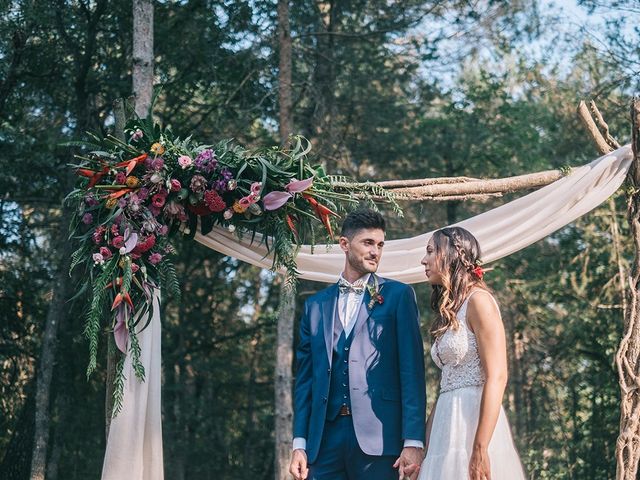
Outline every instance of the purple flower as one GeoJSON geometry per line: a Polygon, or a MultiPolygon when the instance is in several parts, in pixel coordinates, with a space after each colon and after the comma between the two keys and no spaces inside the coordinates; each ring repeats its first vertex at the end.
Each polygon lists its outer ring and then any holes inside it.
{"type": "Polygon", "coordinates": [[[140,200],[146,200],[149,194],[149,189],[145,187],[141,187],[137,192],[137,195],[140,200]]]}
{"type": "Polygon", "coordinates": [[[87,225],[91,224],[93,221],[93,217],[91,213],[85,213],[82,218],[82,222],[87,225]]]}
{"type": "Polygon", "coordinates": [[[126,180],[126,174],[123,172],[118,172],[116,175],[115,179],[115,183],[118,184],[125,184],[126,180]]]}
{"type": "Polygon", "coordinates": [[[164,160],[162,157],[158,157],[154,159],[153,160],[151,164],[153,170],[158,171],[162,169],[164,165],[164,160]]]}
{"type": "Polygon", "coordinates": [[[204,192],[206,188],[207,182],[205,178],[203,176],[199,175],[194,175],[196,176],[193,176],[190,183],[190,187],[193,192],[196,193],[204,192]]]}
{"type": "Polygon", "coordinates": [[[124,198],[120,198],[118,201],[118,206],[121,208],[125,208],[127,204],[127,200],[124,198]]]}
{"type": "Polygon", "coordinates": [[[205,149],[198,154],[194,161],[195,166],[200,170],[206,173],[210,173],[214,171],[217,166],[218,162],[214,151],[210,149],[205,149]]]}
{"type": "Polygon", "coordinates": [[[227,189],[227,183],[224,179],[220,179],[213,182],[213,189],[219,192],[220,193],[224,193],[227,189]]]}
{"type": "Polygon", "coordinates": [[[225,180],[228,181],[232,179],[233,178],[233,174],[227,167],[223,167],[220,173],[221,177],[225,180]]]}
{"type": "Polygon", "coordinates": [[[163,258],[161,254],[157,253],[152,253],[149,257],[149,262],[154,265],[157,265],[162,259],[163,258]]]}
{"type": "Polygon", "coordinates": [[[93,195],[88,195],[86,196],[85,196],[84,200],[87,206],[89,206],[89,207],[98,205],[99,203],[93,195]]]}

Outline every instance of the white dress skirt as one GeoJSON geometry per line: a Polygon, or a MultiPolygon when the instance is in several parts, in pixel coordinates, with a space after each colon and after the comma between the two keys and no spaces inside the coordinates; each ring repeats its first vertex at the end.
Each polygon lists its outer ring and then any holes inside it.
{"type": "MultiPolygon", "coordinates": [[[[468,327],[466,320],[466,311],[469,298],[479,290],[475,290],[464,302],[457,314],[460,325],[458,331],[450,330],[436,340],[431,351],[432,358],[442,371],[441,388],[433,416],[428,449],[419,474],[419,480],[467,480],[469,476],[469,464],[474,439],[479,419],[481,400],[485,376],[480,363],[475,335],[468,327]]],[[[496,426],[488,448],[492,480],[522,480],[526,478],[524,471],[513,441],[509,425],[503,408],[501,407],[496,426]]]]}

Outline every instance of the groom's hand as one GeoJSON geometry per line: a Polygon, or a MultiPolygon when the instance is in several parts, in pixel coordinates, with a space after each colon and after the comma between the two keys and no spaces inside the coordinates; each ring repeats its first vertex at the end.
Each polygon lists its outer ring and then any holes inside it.
{"type": "Polygon", "coordinates": [[[292,458],[290,465],[290,472],[293,476],[295,480],[304,480],[308,477],[307,456],[305,450],[301,449],[297,449],[293,451],[292,458]]]}
{"type": "Polygon", "coordinates": [[[415,447],[404,447],[399,457],[393,465],[394,468],[398,468],[399,480],[404,480],[407,476],[412,480],[416,480],[423,458],[422,449],[415,447]]]}

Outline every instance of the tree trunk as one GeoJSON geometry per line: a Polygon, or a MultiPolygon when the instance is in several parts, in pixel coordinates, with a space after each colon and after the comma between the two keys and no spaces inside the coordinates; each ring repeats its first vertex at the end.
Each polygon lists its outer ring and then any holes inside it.
{"type": "MultiPolygon", "coordinates": [[[[293,417],[292,390],[293,335],[295,312],[295,291],[286,287],[283,280],[280,289],[279,313],[277,327],[276,350],[276,360],[274,380],[275,398],[275,447],[274,470],[276,480],[289,479],[288,471],[291,453],[292,441],[292,421],[293,417]]],[[[278,0],[279,77],[279,124],[280,144],[284,145],[292,131],[293,125],[291,105],[292,93],[292,51],[289,17],[289,0],[278,0]]]]}
{"type": "Polygon", "coordinates": [[[133,90],[135,97],[135,111],[138,116],[145,119],[150,114],[153,92],[154,71],[153,36],[153,4],[151,0],[135,0],[133,3],[133,90]]]}
{"type": "Polygon", "coordinates": [[[634,98],[631,110],[634,159],[628,175],[632,190],[628,197],[628,219],[635,248],[635,256],[632,266],[632,274],[629,280],[627,308],[624,317],[624,327],[623,336],[616,357],[621,393],[621,406],[620,433],[616,443],[616,457],[617,463],[616,480],[636,480],[640,458],[640,392],[637,387],[640,382],[640,253],[640,166],[639,160],[640,150],[640,98],[634,98]]]}
{"type": "Polygon", "coordinates": [[[50,409],[50,390],[56,355],[58,330],[60,324],[64,321],[67,307],[66,302],[70,292],[70,284],[68,276],[72,251],[67,240],[71,216],[68,211],[62,214],[62,220],[58,232],[59,246],[54,250],[62,254],[54,282],[53,295],[46,319],[36,385],[35,425],[33,454],[31,464],[31,480],[43,480],[45,475],[49,437],[50,409]]]}
{"type": "Polygon", "coordinates": [[[277,327],[276,367],[274,380],[275,386],[275,445],[276,449],[275,462],[275,480],[283,480],[289,478],[288,470],[292,445],[292,422],[293,418],[292,397],[292,384],[293,336],[295,309],[295,292],[285,287],[283,281],[280,293],[280,308],[277,327]]]}
{"type": "Polygon", "coordinates": [[[281,145],[285,144],[293,129],[292,118],[292,47],[289,18],[289,9],[288,0],[278,0],[278,31],[279,53],[279,132],[281,145]]]}

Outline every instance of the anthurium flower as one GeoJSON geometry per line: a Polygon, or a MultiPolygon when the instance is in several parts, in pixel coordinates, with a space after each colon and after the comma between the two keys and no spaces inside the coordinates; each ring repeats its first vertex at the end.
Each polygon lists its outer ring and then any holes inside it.
{"type": "Polygon", "coordinates": [[[279,191],[273,191],[264,196],[263,200],[264,210],[269,211],[275,210],[283,206],[292,196],[289,192],[279,191]]]}
{"type": "Polygon", "coordinates": [[[303,180],[294,180],[288,183],[285,188],[288,192],[299,193],[304,191],[311,187],[313,183],[313,177],[303,180]]]}

